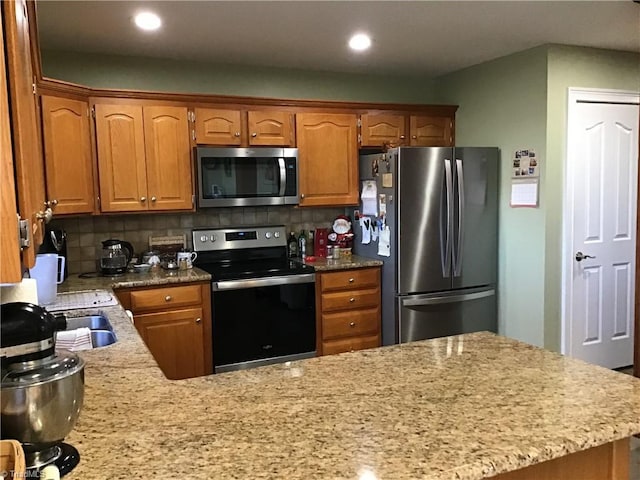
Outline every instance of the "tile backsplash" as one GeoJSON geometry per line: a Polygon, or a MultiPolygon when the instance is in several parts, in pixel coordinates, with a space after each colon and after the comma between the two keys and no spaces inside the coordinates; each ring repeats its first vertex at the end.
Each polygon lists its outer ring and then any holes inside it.
{"type": "Polygon", "coordinates": [[[70,274],[96,271],[96,260],[101,251],[101,241],[111,237],[131,242],[137,253],[147,250],[149,236],[177,235],[186,234],[189,248],[191,248],[191,230],[194,228],[263,225],[286,225],[287,232],[330,227],[336,216],[345,213],[343,208],[300,208],[288,206],[269,207],[244,207],[203,209],[202,211],[185,213],[156,213],[55,218],[51,223],[51,228],[61,228],[67,231],[67,263],[70,274]]]}

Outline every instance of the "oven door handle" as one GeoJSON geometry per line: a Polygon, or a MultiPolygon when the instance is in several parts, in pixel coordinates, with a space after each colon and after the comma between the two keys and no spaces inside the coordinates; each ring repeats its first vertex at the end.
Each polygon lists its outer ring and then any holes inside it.
{"type": "Polygon", "coordinates": [[[266,287],[282,285],[294,284],[315,283],[315,274],[300,274],[298,275],[292,275],[271,277],[254,279],[221,281],[219,282],[212,282],[212,291],[220,291],[266,287]]]}

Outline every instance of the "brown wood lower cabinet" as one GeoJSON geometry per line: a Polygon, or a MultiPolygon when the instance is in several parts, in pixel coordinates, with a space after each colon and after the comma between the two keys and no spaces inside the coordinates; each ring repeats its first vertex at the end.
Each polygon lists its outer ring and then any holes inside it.
{"type": "Polygon", "coordinates": [[[319,355],[327,355],[376,347],[380,346],[381,338],[380,328],[381,311],[380,267],[330,272],[317,273],[316,287],[317,349],[319,355]]]}
{"type": "Polygon", "coordinates": [[[210,295],[210,282],[195,284],[119,290],[115,292],[124,307],[131,310],[134,315],[134,323],[137,330],[167,378],[172,379],[190,378],[213,373],[210,295]]]}

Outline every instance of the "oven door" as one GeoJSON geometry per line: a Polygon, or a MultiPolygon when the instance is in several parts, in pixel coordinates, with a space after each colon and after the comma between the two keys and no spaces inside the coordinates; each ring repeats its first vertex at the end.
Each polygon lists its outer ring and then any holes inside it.
{"type": "Polygon", "coordinates": [[[213,325],[213,348],[215,372],[219,373],[311,357],[315,356],[316,335],[315,322],[315,274],[302,274],[288,276],[218,282],[212,283],[213,325]]]}

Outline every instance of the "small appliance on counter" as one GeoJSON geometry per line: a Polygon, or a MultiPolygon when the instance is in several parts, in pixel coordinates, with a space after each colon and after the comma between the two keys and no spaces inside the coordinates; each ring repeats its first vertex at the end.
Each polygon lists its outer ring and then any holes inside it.
{"type": "Polygon", "coordinates": [[[116,239],[109,239],[102,242],[102,250],[100,260],[100,269],[102,274],[107,276],[120,275],[125,273],[129,262],[132,259],[134,251],[133,246],[128,242],[116,239]]]}
{"type": "MultiPolygon", "coordinates": [[[[45,231],[43,241],[37,253],[40,254],[56,254],[66,259],[67,255],[67,240],[66,242],[67,235],[66,231],[62,229],[53,229],[47,225],[45,231]]],[[[68,268],[65,262],[58,273],[58,276],[65,280],[68,276],[68,268]]]]}
{"type": "Polygon", "coordinates": [[[62,315],[53,315],[41,306],[23,302],[13,302],[0,305],[0,364],[2,377],[0,392],[2,439],[17,439],[23,446],[28,471],[27,475],[37,479],[39,471],[48,465],[56,465],[62,476],[71,471],[79,462],[79,452],[72,446],[62,442],[75,425],[82,407],[84,395],[84,361],[72,352],[55,352],[55,332],[66,328],[66,318],[62,315]]]}

